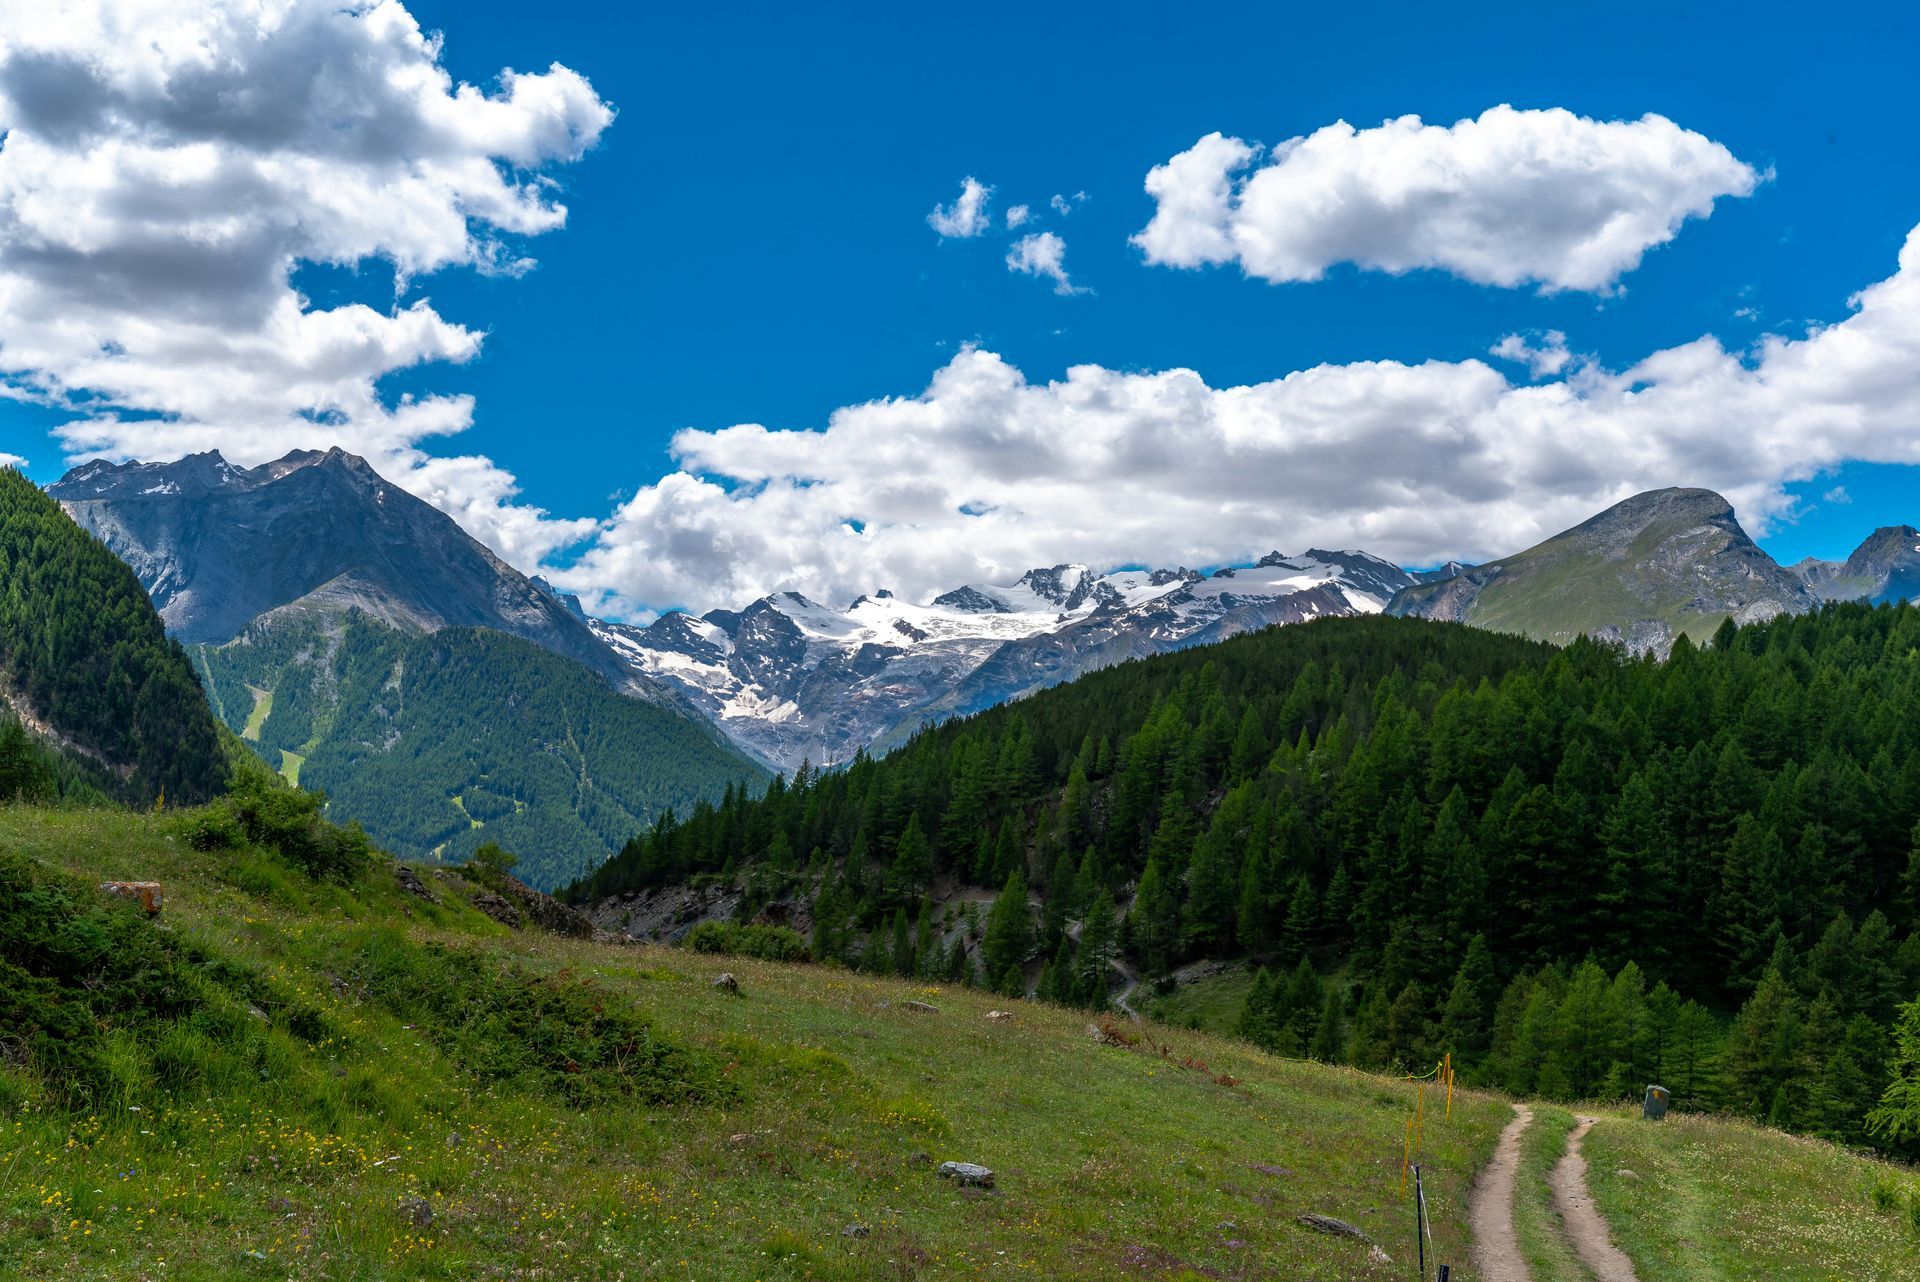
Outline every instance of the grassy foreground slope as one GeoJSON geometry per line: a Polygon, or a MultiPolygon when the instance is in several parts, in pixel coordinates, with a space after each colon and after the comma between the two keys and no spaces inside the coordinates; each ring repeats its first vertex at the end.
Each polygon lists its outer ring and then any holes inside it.
{"type": "MultiPolygon", "coordinates": [[[[166,980],[167,1019],[116,1008],[101,1018],[98,1063],[63,1079],[33,1050],[0,1055],[0,1277],[136,1279],[1148,1277],[1334,1279],[1406,1277],[1411,1243],[1398,1163],[1414,1091],[1405,1081],[1274,1058],[1238,1042],[1145,1024],[1133,1048],[1090,1038],[1086,1013],[906,981],[509,931],[473,909],[471,887],[449,870],[419,870],[433,901],[412,896],[384,863],[350,886],[312,881],[271,850],[192,850],[193,816],[0,808],[0,871],[27,872],[78,896],[104,877],[162,880],[168,905],[158,925],[109,900],[88,909],[166,980]],[[1309,1211],[1348,1219],[1379,1239],[1394,1261],[1297,1223],[1309,1211]],[[998,1173],[994,1191],[959,1190],[933,1172],[946,1159],[981,1161],[998,1173]],[[740,977],[738,998],[710,986],[723,966],[740,977]]],[[[1872,1208],[1871,1185],[1890,1171],[1826,1147],[1739,1127],[1642,1131],[1620,1124],[1623,1137],[1656,1145],[1705,1144],[1675,1156],[1691,1170],[1752,1150],[1755,1165],[1819,1153],[1823,1177],[1795,1189],[1816,1202],[1800,1253],[1782,1252],[1780,1278],[1881,1277],[1920,1240],[1872,1208]]],[[[1437,1253],[1467,1279],[1466,1196],[1508,1113],[1503,1101],[1462,1093],[1450,1122],[1428,1116],[1426,1158],[1437,1253]]],[[[1727,1189],[1665,1180],[1656,1157],[1634,1153],[1643,1191],[1704,1200],[1634,1210],[1687,1224],[1728,1216],[1727,1189]]],[[[1600,1156],[1611,1123],[1589,1137],[1601,1199],[1618,1216],[1619,1189],[1600,1178],[1628,1160],[1600,1156]]],[[[1623,1231],[1629,1250],[1665,1249],[1623,1231]]]]}
{"type": "MultiPolygon", "coordinates": [[[[107,1078],[86,1098],[63,1101],[17,1065],[0,1069],[9,1150],[0,1159],[0,1276],[109,1278],[792,1278],[1212,1276],[1346,1278],[1398,1276],[1357,1242],[1315,1233],[1295,1221],[1305,1211],[1342,1217],[1375,1234],[1399,1263],[1410,1246],[1398,1169],[1412,1088],[1389,1079],[1273,1059],[1240,1043],[1146,1028],[1172,1057],[1090,1039],[1087,1014],[826,969],[603,945],[502,928],[473,911],[453,873],[425,876],[438,905],[408,895],[384,866],[353,888],[309,881],[267,851],[194,852],[173,817],[0,809],[0,851],[86,878],[143,877],[166,883],[165,927],[246,998],[243,1058],[191,1041],[152,1069],[171,1089],[111,1068],[147,1052],[110,1037],[107,1078]],[[437,945],[481,969],[591,986],[594,1004],[647,1021],[650,1041],[684,1057],[661,1074],[695,1102],[656,1104],[642,1091],[573,1089],[574,1073],[489,1060],[484,1035],[410,990],[394,958],[427,968],[437,945]],[[962,1190],[936,1177],[933,1162],[981,1161],[999,1177],[991,1194],[962,1190]],[[723,965],[738,974],[744,994],[729,998],[709,985],[723,965]]],[[[1464,1203],[1472,1171],[1489,1153],[1506,1109],[1480,1097],[1458,1102],[1453,1123],[1428,1126],[1429,1193],[1442,1255],[1464,1260],[1464,1203]]],[[[526,1000],[509,985],[483,1005],[526,1000]]]]}

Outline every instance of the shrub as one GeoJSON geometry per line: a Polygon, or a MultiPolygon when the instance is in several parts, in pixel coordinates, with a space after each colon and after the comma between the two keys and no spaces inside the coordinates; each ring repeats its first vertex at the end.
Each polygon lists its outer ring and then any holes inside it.
{"type": "Polygon", "coordinates": [[[259,1058],[262,1035],[252,1020],[231,1018],[244,1000],[277,1004],[265,982],[243,969],[211,959],[156,928],[132,902],[103,895],[86,883],[52,874],[18,853],[0,851],[0,1055],[24,1065],[59,1098],[76,1104],[110,1095],[118,1078],[114,1059],[133,1055],[138,1075],[157,1077],[167,1086],[189,1086],[193,1075],[180,1073],[182,1043],[166,1039],[170,1029],[189,1030],[200,1045],[193,1056],[205,1063],[230,1054],[249,1061],[259,1058]]]}
{"type": "MultiPolygon", "coordinates": [[[[372,856],[371,843],[357,822],[338,826],[321,817],[325,796],[290,787],[266,785],[250,777],[236,778],[233,791],[208,810],[229,809],[249,841],[273,847],[316,880],[353,881],[368,867],[372,856]]],[[[207,825],[210,834],[218,830],[217,822],[207,825]]]]}
{"type": "Polygon", "coordinates": [[[808,944],[796,931],[786,927],[759,925],[741,925],[729,922],[709,921],[697,924],[687,937],[687,946],[698,952],[730,956],[745,956],[769,961],[802,962],[810,960],[808,944]]]}
{"type": "Polygon", "coordinates": [[[488,1082],[515,1078],[580,1105],[618,1094],[664,1104],[728,1101],[737,1092],[708,1056],[655,1032],[649,1020],[624,1000],[566,971],[543,975],[480,953],[436,944],[416,944],[392,929],[378,929],[362,933],[349,969],[358,974],[370,997],[416,1026],[461,1068],[488,1082]]]}

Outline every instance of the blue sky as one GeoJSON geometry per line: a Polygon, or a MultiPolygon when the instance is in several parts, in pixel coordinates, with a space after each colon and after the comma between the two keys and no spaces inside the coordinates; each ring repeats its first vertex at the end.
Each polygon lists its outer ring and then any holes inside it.
{"type": "MultiPolygon", "coordinates": [[[[1011,6],[611,6],[411,0],[421,27],[445,31],[443,63],[455,78],[488,87],[499,68],[565,64],[619,113],[583,158],[547,168],[568,211],[565,228],[513,240],[539,267],[516,278],[447,267],[412,283],[446,319],[486,333],[477,360],[426,364],[382,379],[383,393],[471,393],[472,426],[422,446],[429,454],[485,454],[514,476],[521,502],[567,518],[595,519],[674,468],[668,440],[680,428],[821,428],[835,408],[916,393],[968,343],[997,354],[1037,384],[1084,363],[1124,372],[1193,368],[1214,388],[1255,383],[1323,363],[1481,359],[1504,334],[1564,331],[1569,347],[1614,370],[1709,333],[1731,348],[1845,319],[1851,294],[1892,274],[1901,244],[1920,216],[1920,174],[1911,163],[1911,52],[1920,42],[1912,7],[1749,6],[1732,22],[1713,6],[1479,5],[1467,16],[1429,6],[1011,6]],[[1624,275],[1617,296],[1482,286],[1433,270],[1396,275],[1338,264],[1319,282],[1268,284],[1231,267],[1150,267],[1130,239],[1155,213],[1144,175],[1212,130],[1271,145],[1342,119],[1363,128],[1407,112],[1444,125],[1502,103],[1614,120],[1658,112],[1773,176],[1747,198],[1724,198],[1624,275]],[[1031,225],[1063,236],[1076,296],[1005,268],[1011,232],[942,240],[926,220],[968,174],[994,186],[992,212],[1084,191],[1088,199],[1031,225]]],[[[1778,558],[1843,555],[1874,525],[1920,520],[1908,466],[1858,465],[1789,488],[1804,504],[1763,540],[1778,558]]],[[[0,401],[0,450],[25,456],[35,479],[52,480],[64,466],[49,429],[71,414],[0,401]]],[[[392,268],[372,258],[355,269],[300,267],[293,281],[320,308],[357,300],[390,307],[392,268]]],[[[1274,512],[1275,541],[1290,543],[1286,512],[1274,512]]]]}

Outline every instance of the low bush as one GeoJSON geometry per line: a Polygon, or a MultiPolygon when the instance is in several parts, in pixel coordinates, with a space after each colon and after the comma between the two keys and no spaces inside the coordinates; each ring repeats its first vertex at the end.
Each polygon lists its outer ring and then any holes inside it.
{"type": "Polygon", "coordinates": [[[324,796],[285,785],[258,772],[236,772],[228,794],[188,814],[182,821],[182,833],[191,846],[201,850],[233,849],[247,843],[271,847],[314,879],[352,883],[370,866],[373,851],[369,839],[357,823],[338,825],[323,818],[324,796]]]}
{"type": "Polygon", "coordinates": [[[806,941],[791,928],[762,925],[743,925],[729,922],[709,921],[698,924],[687,936],[687,946],[698,952],[784,962],[803,962],[811,959],[806,941]]]}
{"type": "Polygon", "coordinates": [[[198,1074],[183,1069],[188,1061],[257,1063],[265,1053],[259,1026],[243,1014],[248,1003],[273,1001],[262,981],[240,968],[216,963],[153,925],[133,902],[107,895],[80,881],[52,874],[20,854],[0,850],[0,1057],[41,1082],[55,1095],[74,1104],[99,1100],[131,1075],[158,1080],[163,1087],[189,1088],[198,1074]]]}
{"type": "Polygon", "coordinates": [[[357,979],[367,996],[414,1025],[459,1067],[485,1081],[517,1080],[580,1105],[611,1096],[628,1096],[663,1104],[724,1102],[734,1097],[736,1089],[709,1057],[657,1033],[648,1019],[621,998],[566,971],[543,975],[478,951],[412,942],[394,929],[363,931],[345,969],[357,979]]]}

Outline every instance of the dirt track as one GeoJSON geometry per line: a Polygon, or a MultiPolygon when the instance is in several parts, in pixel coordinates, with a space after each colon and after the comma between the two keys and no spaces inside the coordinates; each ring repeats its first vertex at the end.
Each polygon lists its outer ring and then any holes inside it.
{"type": "Polygon", "coordinates": [[[1631,1261],[1613,1245],[1607,1223],[1595,1206],[1586,1180],[1587,1164],[1582,1154],[1582,1140],[1595,1121],[1593,1117],[1579,1116],[1579,1126],[1570,1133],[1566,1152],[1555,1166],[1549,1178],[1556,1207],[1567,1235],[1581,1259],[1593,1273],[1597,1282],[1638,1282],[1631,1261]]]}
{"type": "Polygon", "coordinates": [[[1479,1282],[1531,1282],[1531,1274],[1518,1245],[1513,1226],[1513,1205],[1520,1155],[1520,1139],[1532,1121],[1532,1112],[1524,1105],[1514,1105],[1515,1116],[1502,1133],[1492,1160],[1479,1174],[1470,1198],[1470,1223],[1473,1241],[1472,1262],[1479,1282]]]}

